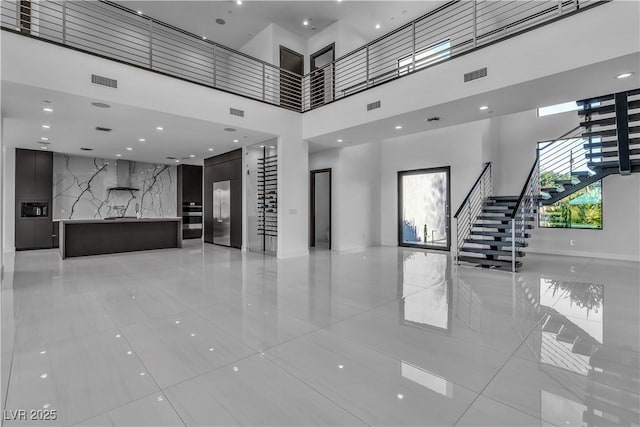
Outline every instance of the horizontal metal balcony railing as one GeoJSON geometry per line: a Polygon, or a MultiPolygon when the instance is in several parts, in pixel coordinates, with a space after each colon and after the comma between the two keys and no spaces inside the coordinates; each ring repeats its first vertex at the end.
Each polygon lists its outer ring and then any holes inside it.
{"type": "Polygon", "coordinates": [[[304,112],[392,80],[406,76],[462,54],[559,18],[587,9],[611,0],[501,0],[452,1],[358,49],[304,76],[298,75],[268,63],[108,1],[26,1],[4,0],[1,6],[1,24],[2,28],[203,85],[300,112],[304,112]]]}
{"type": "Polygon", "coordinates": [[[477,48],[482,47],[540,25],[609,1],[589,0],[478,0],[466,1],[454,0],[395,30],[370,43],[347,54],[324,66],[305,75],[303,79],[303,107],[306,111],[429,67],[477,48]]]}
{"type": "Polygon", "coordinates": [[[3,28],[93,54],[218,89],[301,112],[301,76],[149,17],[108,1],[38,1],[24,2],[3,0],[1,7],[1,24],[3,28]]]}

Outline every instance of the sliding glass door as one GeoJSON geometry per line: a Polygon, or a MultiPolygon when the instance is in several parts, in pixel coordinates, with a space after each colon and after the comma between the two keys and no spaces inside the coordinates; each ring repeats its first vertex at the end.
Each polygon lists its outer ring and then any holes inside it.
{"type": "Polygon", "coordinates": [[[450,250],[450,167],[437,168],[398,172],[398,225],[399,245],[404,246],[446,250],[450,250]]]}

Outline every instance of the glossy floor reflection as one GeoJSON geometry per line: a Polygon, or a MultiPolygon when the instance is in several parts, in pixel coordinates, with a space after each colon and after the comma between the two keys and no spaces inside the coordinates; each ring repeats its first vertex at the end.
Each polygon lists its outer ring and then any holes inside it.
{"type": "Polygon", "coordinates": [[[640,422],[640,263],[528,254],[524,269],[517,274],[454,266],[447,254],[381,246],[349,255],[313,250],[308,258],[282,260],[188,241],[183,249],[60,260],[57,251],[18,252],[4,279],[2,290],[2,372],[8,380],[3,425],[281,425],[352,426],[359,425],[510,426],[638,426],[640,422]],[[17,409],[56,410],[56,420],[40,421],[14,419],[17,409]]]}

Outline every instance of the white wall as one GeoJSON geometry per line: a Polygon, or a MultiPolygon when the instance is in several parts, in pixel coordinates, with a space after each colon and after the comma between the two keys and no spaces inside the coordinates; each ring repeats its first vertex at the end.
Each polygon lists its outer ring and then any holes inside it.
{"type": "Polygon", "coordinates": [[[274,64],[273,51],[273,25],[267,25],[264,29],[257,34],[238,50],[249,55],[269,63],[274,64]]]}
{"type": "Polygon", "coordinates": [[[364,35],[360,33],[354,28],[341,21],[337,21],[319,33],[308,39],[307,43],[308,53],[312,54],[332,43],[335,43],[335,55],[336,59],[358,48],[363,46],[369,41],[364,35]]]}
{"type": "Polygon", "coordinates": [[[3,251],[10,253],[15,251],[15,148],[6,146],[8,142],[4,141],[2,149],[2,170],[3,192],[3,209],[2,213],[3,219],[3,251]]]}
{"type": "Polygon", "coordinates": [[[309,170],[332,168],[332,250],[341,251],[357,250],[380,244],[380,143],[371,143],[345,148],[322,151],[311,155],[309,161],[309,170]]]}
{"type": "Polygon", "coordinates": [[[330,176],[328,172],[315,174],[315,242],[329,242],[330,237],[326,235],[330,225],[330,217],[331,213],[330,208],[330,176]]]}
{"type": "Polygon", "coordinates": [[[386,140],[382,144],[381,226],[381,241],[383,245],[397,246],[398,242],[398,191],[397,172],[402,171],[450,166],[451,182],[451,233],[452,247],[455,247],[456,226],[453,215],[482,170],[483,135],[490,126],[489,120],[482,121],[386,140]]]}

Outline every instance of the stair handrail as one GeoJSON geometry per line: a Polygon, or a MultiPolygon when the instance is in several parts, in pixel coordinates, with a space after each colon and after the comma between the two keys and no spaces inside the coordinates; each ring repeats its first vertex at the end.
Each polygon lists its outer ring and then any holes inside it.
{"type": "Polygon", "coordinates": [[[462,210],[467,202],[482,180],[483,176],[489,167],[490,169],[491,167],[491,162],[486,162],[488,163],[485,163],[484,167],[481,173],[461,204],[453,217],[457,219],[462,210]]]}
{"type": "Polygon", "coordinates": [[[456,257],[458,263],[458,256],[465,239],[470,235],[471,229],[475,220],[476,216],[480,214],[484,201],[493,194],[492,171],[492,167],[491,162],[487,162],[484,166],[483,170],[453,217],[456,219],[456,246],[457,250],[456,257]],[[464,209],[466,215],[460,216],[464,209]]]}

